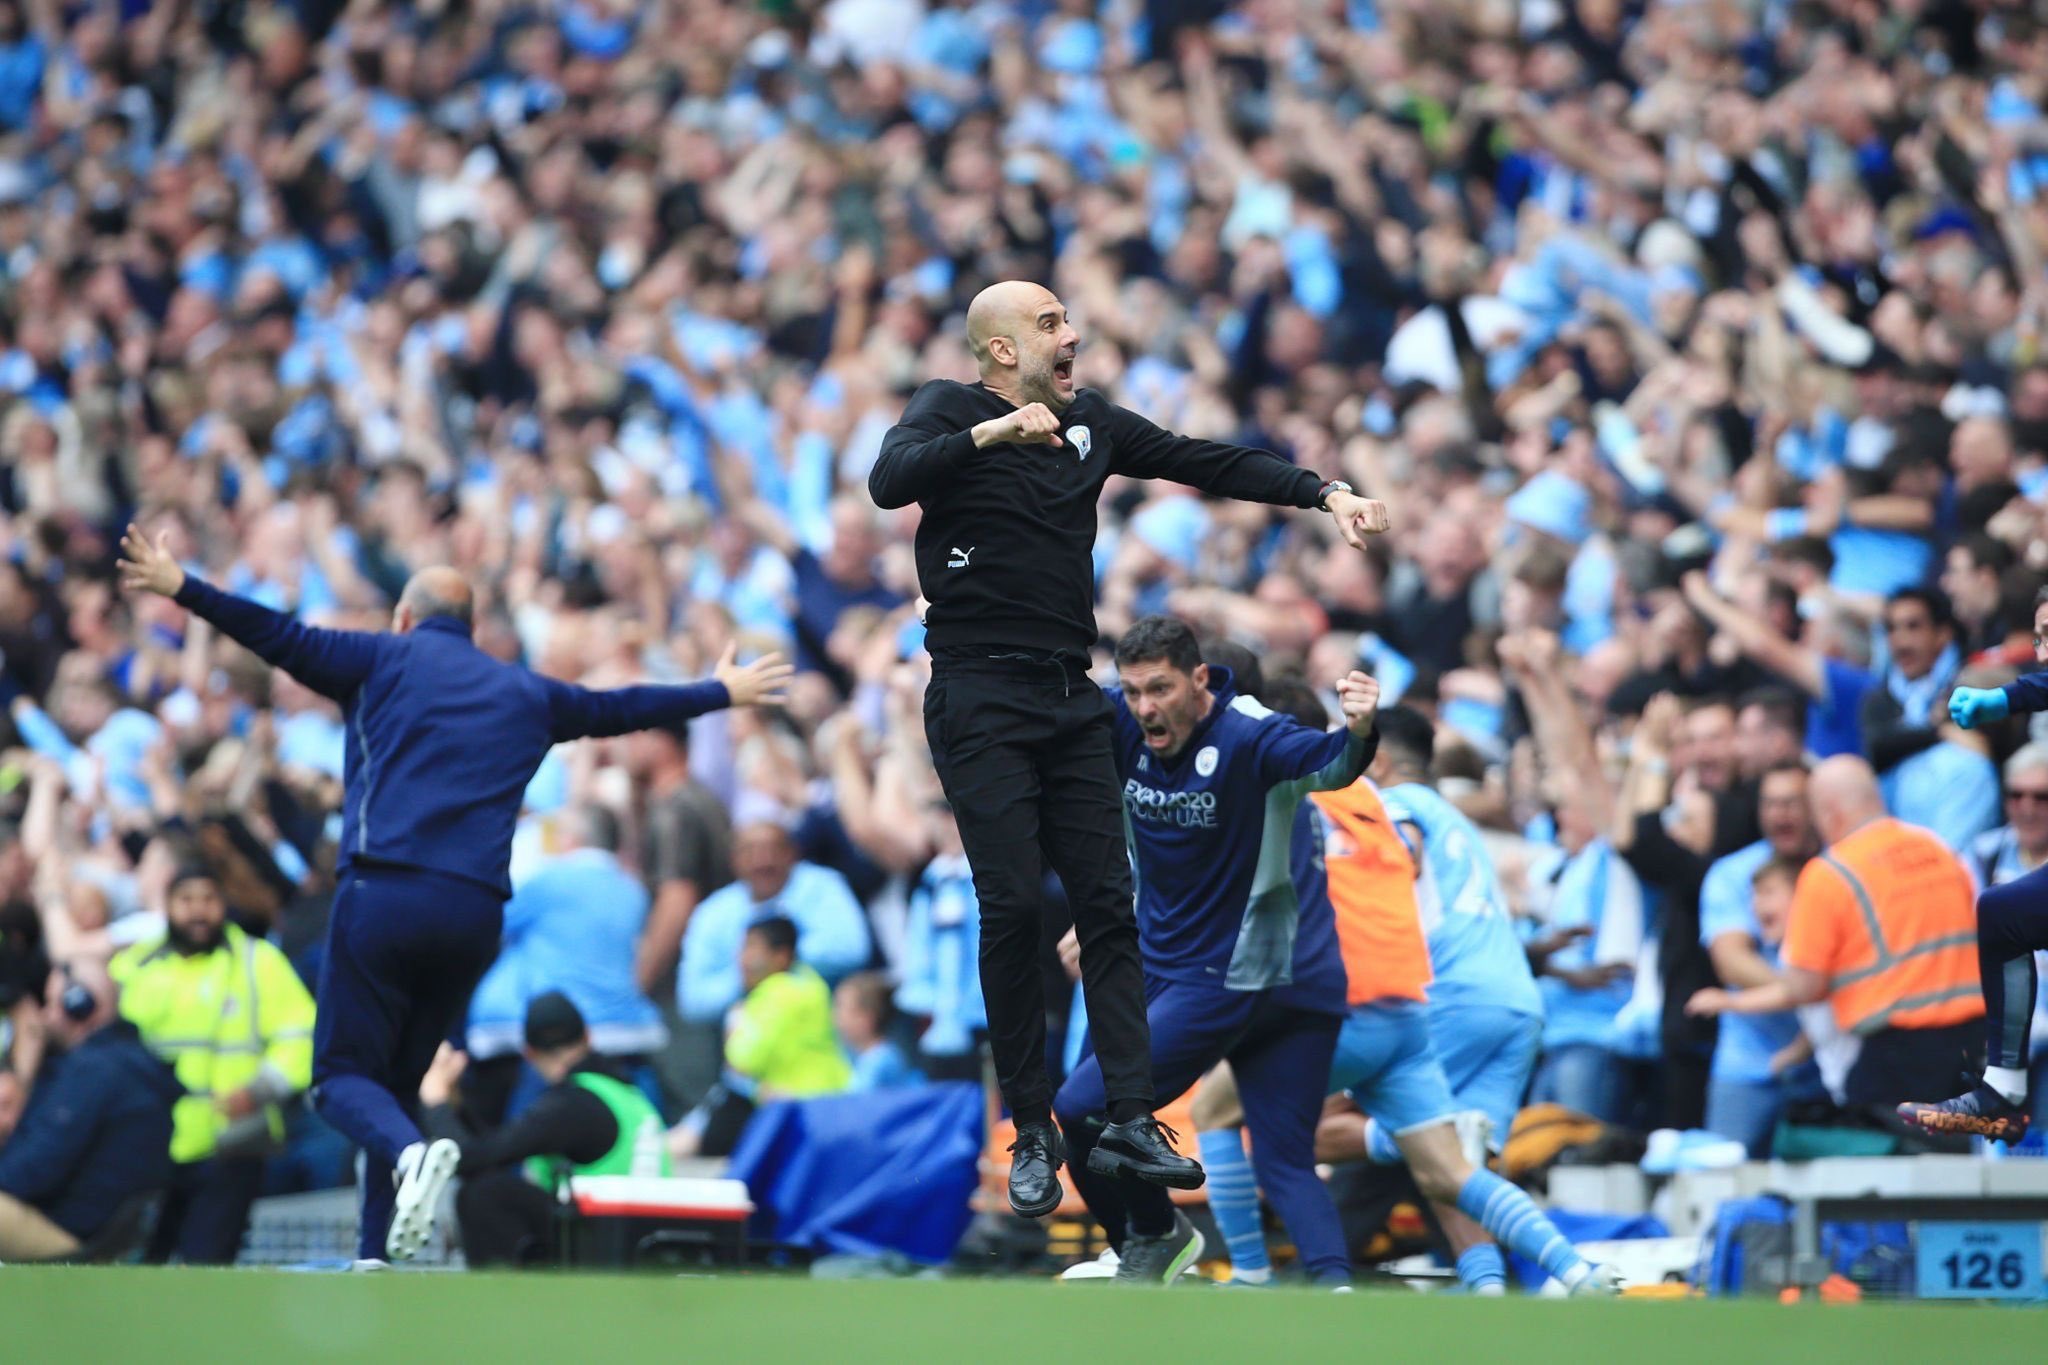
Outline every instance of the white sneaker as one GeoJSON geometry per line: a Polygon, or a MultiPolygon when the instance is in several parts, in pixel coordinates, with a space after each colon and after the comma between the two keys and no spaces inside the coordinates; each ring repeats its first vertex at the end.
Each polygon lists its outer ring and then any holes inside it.
{"type": "Polygon", "coordinates": [[[1452,1120],[1457,1141],[1469,1164],[1476,1170],[1486,1170],[1493,1133],[1493,1123],[1483,1111],[1469,1110],[1455,1114],[1452,1120]]]}
{"type": "Polygon", "coordinates": [[[453,1177],[460,1160],[460,1148],[453,1140],[443,1139],[428,1143],[415,1143],[402,1153],[394,1176],[398,1188],[385,1250],[393,1263],[411,1260],[425,1248],[432,1235],[437,1209],[449,1180],[453,1177]]]}
{"type": "Polygon", "coordinates": [[[1614,1297],[1619,1295],[1624,1285],[1620,1272],[1612,1266],[1601,1264],[1589,1266],[1589,1272],[1568,1290],[1570,1297],[1614,1297]]]}
{"type": "Polygon", "coordinates": [[[389,1261],[371,1258],[353,1260],[348,1268],[351,1273],[366,1273],[390,1271],[392,1267],[389,1261]]]}
{"type": "Polygon", "coordinates": [[[1121,1261],[1114,1248],[1105,1248],[1097,1258],[1077,1263],[1063,1271],[1058,1278],[1063,1281],[1106,1280],[1113,1278],[1121,1261]]]}

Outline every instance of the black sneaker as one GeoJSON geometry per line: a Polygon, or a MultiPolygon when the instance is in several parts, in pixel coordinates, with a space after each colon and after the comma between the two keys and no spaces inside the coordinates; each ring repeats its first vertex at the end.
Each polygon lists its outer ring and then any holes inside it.
{"type": "Polygon", "coordinates": [[[1176,1209],[1173,1229],[1167,1234],[1149,1237],[1127,1232],[1113,1280],[1118,1283],[1170,1286],[1199,1259],[1205,1247],[1205,1239],[1186,1217],[1176,1209]]]}
{"type": "Polygon", "coordinates": [[[1064,1192],[1057,1175],[1066,1158],[1063,1138],[1049,1121],[1019,1125],[1014,1141],[1008,1150],[1014,1155],[1008,1185],[1009,1200],[1016,1213],[1027,1218],[1041,1218],[1054,1212],[1063,1200],[1064,1192]]]}
{"type": "Polygon", "coordinates": [[[1981,1082],[1964,1095],[1938,1103],[1906,1103],[1898,1106],[1897,1116],[1907,1124],[1932,1133],[1978,1136],[2014,1144],[2025,1136],[2029,1121],[2026,1109],[2014,1104],[1988,1085],[1981,1082]]]}
{"type": "Polygon", "coordinates": [[[1125,1174],[1155,1184],[1181,1189],[1198,1189],[1205,1183],[1205,1173],[1199,1162],[1175,1152],[1169,1142],[1179,1136],[1149,1114],[1127,1122],[1107,1125],[1087,1159],[1090,1171],[1106,1175],[1125,1174]]]}

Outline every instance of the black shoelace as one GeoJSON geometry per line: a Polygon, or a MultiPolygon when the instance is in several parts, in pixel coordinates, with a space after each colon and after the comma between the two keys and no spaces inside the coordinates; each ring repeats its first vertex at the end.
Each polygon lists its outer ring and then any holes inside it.
{"type": "Polygon", "coordinates": [[[1050,1158],[1053,1148],[1051,1132],[1049,1128],[1034,1125],[1019,1130],[1014,1141],[1006,1150],[1011,1153],[1028,1152],[1050,1158]]]}
{"type": "Polygon", "coordinates": [[[1164,1144],[1170,1147],[1179,1140],[1178,1132],[1162,1122],[1155,1116],[1148,1115],[1139,1121],[1141,1126],[1149,1126],[1164,1144]]]}

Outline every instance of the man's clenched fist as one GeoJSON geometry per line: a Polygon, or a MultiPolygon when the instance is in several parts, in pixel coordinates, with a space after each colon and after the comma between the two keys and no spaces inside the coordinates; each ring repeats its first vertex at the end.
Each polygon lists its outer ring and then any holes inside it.
{"type": "Polygon", "coordinates": [[[1337,681],[1336,688],[1348,728],[1355,734],[1363,736],[1372,732],[1382,689],[1376,679],[1361,671],[1354,671],[1337,681]]]}
{"type": "Polygon", "coordinates": [[[973,428],[973,436],[977,449],[1004,443],[1064,445],[1058,433],[1060,418],[1043,403],[1031,403],[1005,416],[982,422],[973,428]]]}

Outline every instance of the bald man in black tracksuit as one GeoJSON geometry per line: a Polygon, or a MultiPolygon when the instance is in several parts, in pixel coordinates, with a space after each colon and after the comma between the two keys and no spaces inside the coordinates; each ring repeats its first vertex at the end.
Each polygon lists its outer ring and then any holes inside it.
{"type": "Polygon", "coordinates": [[[1040,285],[1011,280],[983,290],[969,310],[968,337],[982,376],[975,385],[933,380],[920,388],[886,438],[868,484],[878,507],[921,506],[916,553],[934,672],[925,702],[926,733],[973,870],[982,921],[981,973],[999,1084],[1019,1127],[1009,1195],[1019,1214],[1040,1217],[1058,1206],[1064,1146],[1051,1122],[1036,892],[1046,862],[1060,875],[1073,909],[1092,1035],[1103,1069],[1110,1124],[1099,1142],[1142,1178],[1187,1189],[1201,1185],[1201,1167],[1171,1150],[1153,1118],[1145,1003],[1108,700],[1086,675],[1095,639],[1092,559],[1100,494],[1108,477],[1165,478],[1225,497],[1330,512],[1353,545],[1387,528],[1386,508],[1267,452],[1173,435],[1072,381],[1078,337],[1058,299],[1040,285]]]}

